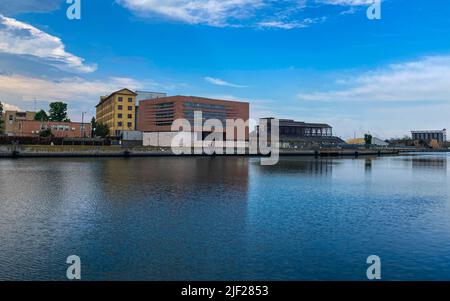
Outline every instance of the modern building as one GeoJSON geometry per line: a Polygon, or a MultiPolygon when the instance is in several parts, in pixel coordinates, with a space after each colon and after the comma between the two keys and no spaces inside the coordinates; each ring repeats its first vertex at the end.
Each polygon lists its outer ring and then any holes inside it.
{"type": "Polygon", "coordinates": [[[126,88],[115,92],[107,96],[103,96],[100,98],[100,102],[96,107],[96,122],[105,124],[109,127],[111,136],[119,137],[125,131],[134,131],[136,128],[136,98],[138,94],[126,88]]]}
{"type": "Polygon", "coordinates": [[[15,136],[17,130],[17,126],[18,122],[27,121],[33,121],[35,118],[36,113],[34,112],[26,111],[28,112],[10,111],[6,111],[3,115],[3,121],[4,121],[2,125],[4,134],[8,136],[15,136]]]}
{"type": "Polygon", "coordinates": [[[441,130],[421,131],[412,131],[412,139],[415,140],[420,140],[424,141],[428,143],[435,141],[440,143],[448,141],[447,140],[447,136],[446,129],[441,130]]]}
{"type": "MultiPolygon", "coordinates": [[[[301,147],[315,145],[324,145],[345,144],[345,142],[339,138],[333,136],[333,129],[330,125],[321,123],[309,123],[291,120],[289,119],[279,119],[279,137],[280,145],[285,148],[296,147],[301,147]]],[[[270,137],[271,134],[273,117],[269,117],[260,119],[260,124],[264,121],[267,125],[267,131],[270,137]]],[[[259,126],[257,130],[259,133],[259,126]]]]}
{"type": "MultiPolygon", "coordinates": [[[[240,119],[246,122],[249,120],[249,103],[189,96],[173,96],[139,101],[138,130],[144,132],[144,145],[150,145],[169,146],[174,136],[180,133],[172,131],[172,125],[175,120],[180,119],[185,119],[189,121],[192,127],[192,133],[195,130],[196,139],[204,139],[210,132],[205,132],[199,133],[194,127],[194,116],[195,112],[201,112],[203,120],[210,119],[214,119],[222,121],[224,128],[227,119],[236,120],[240,119]]],[[[248,125],[245,130],[245,140],[248,140],[248,125]]],[[[231,137],[226,137],[225,129],[223,129],[225,141],[231,137]]],[[[237,141],[237,130],[234,137],[237,141]]]]}

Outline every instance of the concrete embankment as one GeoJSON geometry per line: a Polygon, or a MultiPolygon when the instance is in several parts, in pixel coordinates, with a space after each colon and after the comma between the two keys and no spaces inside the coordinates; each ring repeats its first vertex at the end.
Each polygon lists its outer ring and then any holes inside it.
{"type": "MultiPolygon", "coordinates": [[[[146,147],[132,147],[110,146],[58,146],[22,145],[18,146],[14,145],[5,145],[0,147],[0,157],[7,158],[45,157],[137,157],[176,156],[170,148],[146,147]]],[[[332,157],[346,156],[355,157],[372,155],[370,156],[393,155],[401,153],[396,149],[339,149],[303,149],[299,150],[285,149],[280,150],[280,156],[301,156],[332,157]]],[[[239,154],[236,156],[256,156],[248,154],[248,150],[245,154],[239,154]]],[[[191,153],[186,150],[184,153],[191,153]]],[[[195,156],[194,151],[191,156],[195,156]]]]}

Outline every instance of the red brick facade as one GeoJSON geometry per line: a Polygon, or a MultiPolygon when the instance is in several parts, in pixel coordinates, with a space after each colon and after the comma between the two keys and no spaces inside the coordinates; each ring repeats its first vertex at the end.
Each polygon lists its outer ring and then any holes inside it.
{"type": "MultiPolygon", "coordinates": [[[[204,98],[189,96],[174,96],[148,100],[143,100],[139,102],[138,119],[137,127],[139,131],[146,132],[170,132],[173,121],[177,119],[188,119],[193,127],[194,112],[202,112],[203,119],[217,119],[222,121],[225,127],[225,120],[229,119],[234,120],[241,119],[245,121],[249,121],[249,103],[204,98]]],[[[246,139],[248,139],[248,127],[246,133],[246,139]]]]}
{"type": "Polygon", "coordinates": [[[14,136],[28,137],[39,136],[39,134],[42,130],[51,129],[53,136],[59,138],[91,138],[91,130],[92,128],[90,123],[85,123],[83,130],[82,123],[68,122],[52,122],[30,121],[19,121],[14,124],[14,136]]]}

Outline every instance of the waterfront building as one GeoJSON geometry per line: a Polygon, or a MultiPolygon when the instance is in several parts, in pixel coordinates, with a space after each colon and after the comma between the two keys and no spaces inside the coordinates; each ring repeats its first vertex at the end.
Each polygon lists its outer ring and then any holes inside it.
{"type": "MultiPolygon", "coordinates": [[[[309,123],[287,119],[279,119],[279,136],[280,146],[284,148],[293,148],[320,145],[330,145],[345,144],[344,141],[337,137],[333,136],[333,129],[330,125],[322,123],[309,123]]],[[[267,125],[267,131],[270,138],[272,123],[273,117],[269,117],[260,119],[260,124],[264,121],[267,125]]],[[[257,129],[259,137],[259,126],[257,129]]]]}
{"type": "Polygon", "coordinates": [[[447,140],[447,136],[446,129],[442,129],[444,130],[440,130],[420,131],[412,131],[412,139],[415,140],[421,140],[430,143],[433,141],[435,141],[439,143],[446,142],[447,140]]]}
{"type": "Polygon", "coordinates": [[[24,112],[14,111],[5,111],[3,115],[3,121],[4,121],[2,126],[4,131],[4,134],[8,136],[15,136],[17,132],[18,123],[24,121],[33,121],[35,118],[36,113],[34,112],[28,111],[24,112]]]}
{"type": "MultiPolygon", "coordinates": [[[[154,99],[143,100],[139,102],[138,130],[143,132],[144,145],[170,146],[173,138],[179,132],[173,132],[171,128],[174,121],[178,119],[185,119],[189,121],[192,127],[192,132],[194,132],[194,116],[195,112],[201,112],[203,120],[210,119],[216,119],[221,121],[224,127],[227,119],[236,120],[240,119],[246,122],[249,120],[249,103],[243,102],[214,99],[190,96],[173,96],[154,99]]],[[[196,139],[201,140],[211,133],[208,132],[201,132],[195,131],[196,139]]],[[[245,140],[248,140],[248,125],[245,130],[245,140]]],[[[223,129],[224,135],[224,140],[231,137],[226,136],[225,129],[223,129]]],[[[237,140],[237,131],[235,131],[234,140],[237,140]]]]}
{"type": "Polygon", "coordinates": [[[107,96],[102,96],[99,103],[96,107],[96,122],[105,124],[109,127],[111,136],[120,137],[123,131],[134,131],[136,128],[136,98],[138,94],[126,88],[115,92],[107,96]]]}
{"type": "Polygon", "coordinates": [[[91,130],[92,128],[90,123],[66,122],[37,121],[34,120],[20,120],[16,121],[8,134],[9,136],[24,137],[38,137],[41,131],[50,129],[54,137],[59,138],[91,138],[91,130]]]}

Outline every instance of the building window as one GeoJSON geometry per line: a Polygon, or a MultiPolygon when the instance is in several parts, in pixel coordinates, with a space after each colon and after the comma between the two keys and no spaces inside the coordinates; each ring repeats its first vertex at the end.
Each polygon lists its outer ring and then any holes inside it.
{"type": "Polygon", "coordinates": [[[130,119],[134,118],[132,116],[132,114],[128,114],[128,118],[130,119]]]}
{"type": "Polygon", "coordinates": [[[123,116],[123,114],[118,114],[118,118],[122,118],[123,116]]]}
{"type": "Polygon", "coordinates": [[[122,110],[123,108],[122,104],[121,106],[120,104],[118,107],[118,110],[122,110]]]}
{"type": "Polygon", "coordinates": [[[132,98],[128,98],[128,102],[130,103],[134,101],[133,100],[132,98]]]}
{"type": "Polygon", "coordinates": [[[119,102],[123,102],[123,97],[119,97],[118,100],[119,102]]]}
{"type": "Polygon", "coordinates": [[[122,127],[123,123],[122,122],[118,122],[118,127],[122,127]]]}
{"type": "Polygon", "coordinates": [[[133,107],[132,106],[128,106],[128,110],[131,111],[132,111],[133,107]]]}
{"type": "Polygon", "coordinates": [[[130,129],[132,126],[132,122],[128,122],[127,125],[130,129]]]}

